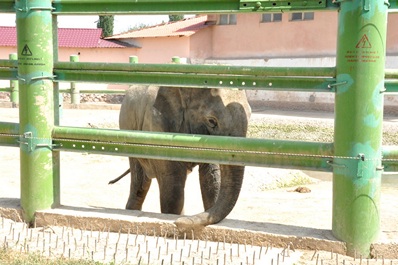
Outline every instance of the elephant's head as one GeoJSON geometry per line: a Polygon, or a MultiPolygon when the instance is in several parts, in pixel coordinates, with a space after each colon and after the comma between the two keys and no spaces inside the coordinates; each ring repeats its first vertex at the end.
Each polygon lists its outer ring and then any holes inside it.
{"type": "MultiPolygon", "coordinates": [[[[155,112],[158,112],[158,119],[157,123],[161,125],[163,131],[196,134],[217,135],[245,137],[246,136],[251,110],[246,97],[245,91],[240,90],[218,89],[178,88],[160,88],[154,106],[155,112]]],[[[220,165],[221,177],[221,182],[219,194],[214,204],[204,212],[190,217],[181,217],[176,222],[177,226],[182,227],[191,227],[203,226],[219,222],[227,216],[232,210],[238,198],[242,183],[244,172],[244,167],[240,166],[220,165]]]]}
{"type": "Polygon", "coordinates": [[[158,92],[154,107],[161,115],[161,130],[169,132],[177,132],[194,134],[215,135],[236,136],[245,137],[247,132],[248,120],[250,118],[251,110],[247,100],[245,92],[241,90],[215,89],[181,88],[171,88],[161,87],[158,92]]]}

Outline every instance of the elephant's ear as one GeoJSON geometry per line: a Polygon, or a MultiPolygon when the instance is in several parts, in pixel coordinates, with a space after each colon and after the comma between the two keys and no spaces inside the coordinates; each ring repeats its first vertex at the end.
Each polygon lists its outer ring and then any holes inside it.
{"type": "Polygon", "coordinates": [[[169,87],[160,87],[154,103],[154,108],[157,112],[157,113],[162,130],[166,132],[180,132],[183,121],[184,114],[185,104],[184,100],[179,88],[169,87]]]}

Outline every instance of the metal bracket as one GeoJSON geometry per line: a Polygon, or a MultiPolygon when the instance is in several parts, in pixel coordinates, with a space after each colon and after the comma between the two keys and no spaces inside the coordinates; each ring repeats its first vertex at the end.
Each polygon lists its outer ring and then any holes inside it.
{"type": "Polygon", "coordinates": [[[19,144],[26,145],[28,150],[28,152],[32,152],[35,149],[45,147],[43,148],[48,148],[53,151],[53,147],[59,147],[63,145],[59,144],[54,144],[38,143],[34,143],[34,139],[33,134],[32,132],[25,132],[22,137],[19,138],[21,139],[17,141],[19,144]]]}
{"type": "Polygon", "coordinates": [[[240,3],[240,10],[257,11],[272,11],[270,10],[281,12],[284,10],[291,10],[298,9],[296,10],[307,9],[322,8],[326,7],[326,1],[312,0],[296,1],[292,2],[283,0],[269,0],[265,1],[241,0],[240,3]]]}
{"type": "Polygon", "coordinates": [[[339,86],[347,84],[347,81],[343,81],[341,82],[329,84],[328,85],[327,87],[332,90],[332,89],[336,89],[337,86],[339,86]]]}
{"type": "Polygon", "coordinates": [[[26,2],[24,7],[22,8],[18,8],[20,7],[14,6],[14,7],[16,11],[25,12],[27,13],[33,10],[44,11],[48,10],[51,11],[55,10],[55,8],[53,7],[29,7],[27,6],[27,2],[26,2]]]}
{"type": "Polygon", "coordinates": [[[46,147],[51,150],[53,150],[54,147],[60,147],[63,145],[61,144],[36,144],[35,146],[36,148],[41,147],[46,147]]]}
{"type": "Polygon", "coordinates": [[[337,164],[332,161],[333,160],[329,160],[327,161],[326,162],[326,163],[333,167],[342,168],[346,168],[347,166],[343,164],[337,164]]]}
{"type": "Polygon", "coordinates": [[[33,77],[29,79],[25,79],[17,75],[17,79],[20,81],[24,82],[25,83],[29,83],[33,81],[40,80],[48,79],[53,80],[54,80],[55,77],[56,79],[56,75],[46,76],[39,76],[33,77]]]}
{"type": "Polygon", "coordinates": [[[33,151],[33,133],[31,132],[25,132],[22,137],[21,136],[19,141],[17,141],[17,142],[22,145],[26,145],[28,149],[28,153],[29,152],[33,151]]]}
{"type": "Polygon", "coordinates": [[[357,173],[357,177],[361,178],[362,177],[363,177],[364,170],[365,164],[365,155],[361,153],[359,154],[358,155],[358,159],[359,157],[358,164],[357,173]]]}
{"type": "Polygon", "coordinates": [[[363,10],[366,11],[370,11],[370,0],[364,0],[363,5],[363,10]]]}

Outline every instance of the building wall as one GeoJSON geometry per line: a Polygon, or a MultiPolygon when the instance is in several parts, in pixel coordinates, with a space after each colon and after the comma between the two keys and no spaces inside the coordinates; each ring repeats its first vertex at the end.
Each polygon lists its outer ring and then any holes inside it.
{"type": "Polygon", "coordinates": [[[134,55],[137,55],[140,63],[171,63],[172,57],[176,56],[184,58],[188,58],[190,55],[190,37],[180,37],[169,37],[147,38],[142,38],[134,40],[122,40],[142,47],[141,49],[137,49],[137,53],[134,55]]]}
{"type": "MultiPolygon", "coordinates": [[[[58,61],[70,61],[70,55],[79,55],[79,62],[95,62],[118,63],[129,63],[129,56],[137,54],[137,48],[72,48],[60,48],[58,61]]],[[[100,89],[113,88],[122,89],[128,87],[126,86],[101,84],[83,83],[78,83],[77,86],[81,89],[100,89]]],[[[9,53],[16,53],[16,47],[0,47],[0,59],[8,59],[9,53]]],[[[9,81],[0,80],[0,87],[9,87],[9,81]]],[[[67,83],[60,83],[60,88],[69,88],[71,84],[67,83]]]]}
{"type": "Polygon", "coordinates": [[[321,55],[325,56],[335,54],[336,47],[337,25],[337,12],[316,12],[314,20],[304,21],[289,21],[289,13],[282,13],[282,22],[275,22],[261,23],[261,14],[237,14],[237,25],[217,25],[213,27],[213,34],[212,43],[213,49],[212,54],[213,58],[225,59],[226,58],[261,58],[290,57],[317,56],[321,55]],[[322,37],[319,37],[321,33],[322,37]]]}
{"type": "Polygon", "coordinates": [[[137,52],[137,48],[59,48],[59,61],[69,61],[70,55],[79,55],[79,62],[108,62],[129,63],[129,56],[135,55],[137,52]]]}
{"type": "MultiPolygon", "coordinates": [[[[228,65],[255,66],[282,67],[301,67],[305,66],[320,67],[332,67],[336,66],[337,22],[337,12],[319,12],[315,14],[314,20],[288,22],[289,14],[282,14],[282,22],[260,23],[261,15],[251,15],[243,14],[237,16],[237,25],[217,25],[212,28],[213,32],[212,41],[213,45],[212,56],[204,60],[194,59],[191,63],[202,63],[228,65]]],[[[260,107],[275,106],[290,108],[296,106],[301,107],[305,104],[311,108],[333,110],[334,93],[273,91],[255,90],[247,90],[248,98],[252,104],[260,107]]],[[[387,48],[386,68],[398,69],[398,32],[395,27],[398,23],[398,14],[390,13],[388,17],[387,48]]],[[[385,94],[385,106],[398,106],[398,94],[385,94]]]]}
{"type": "Polygon", "coordinates": [[[198,32],[190,37],[190,52],[189,57],[191,61],[194,60],[202,61],[202,62],[207,58],[211,58],[212,56],[212,44],[211,46],[213,34],[212,33],[212,27],[208,27],[198,32]]]}
{"type": "Polygon", "coordinates": [[[16,51],[16,47],[0,47],[0,59],[9,59],[9,54],[18,52],[16,51]]]}
{"type": "Polygon", "coordinates": [[[388,15],[387,34],[387,43],[386,41],[387,49],[387,54],[392,55],[398,55],[398,32],[397,28],[398,22],[398,13],[389,13],[388,15]]]}

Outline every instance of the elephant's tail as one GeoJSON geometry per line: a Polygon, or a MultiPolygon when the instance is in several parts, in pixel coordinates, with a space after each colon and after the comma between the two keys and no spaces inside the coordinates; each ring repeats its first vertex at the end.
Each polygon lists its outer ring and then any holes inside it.
{"type": "Polygon", "coordinates": [[[117,182],[129,173],[130,173],[130,168],[126,170],[123,174],[116,178],[110,181],[109,181],[108,185],[113,184],[117,182]]]}

